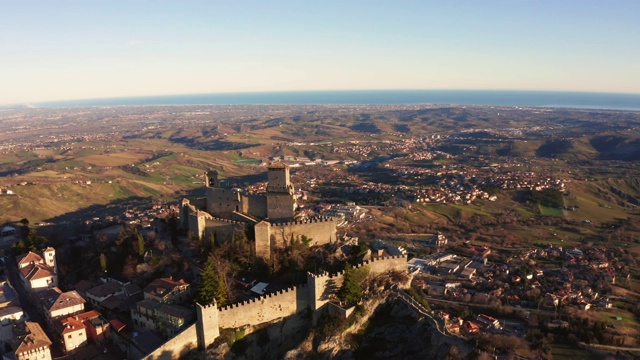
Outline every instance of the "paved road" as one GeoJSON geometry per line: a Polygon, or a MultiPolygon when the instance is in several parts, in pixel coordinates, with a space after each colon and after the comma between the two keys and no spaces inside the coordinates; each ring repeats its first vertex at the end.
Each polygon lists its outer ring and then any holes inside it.
{"type": "MultiPolygon", "coordinates": [[[[438,302],[459,305],[471,306],[475,307],[492,309],[496,306],[491,305],[472,303],[461,302],[450,300],[443,299],[432,297],[427,296],[428,302],[438,302]]],[[[507,305],[502,305],[503,308],[511,310],[518,310],[525,311],[530,313],[543,314],[541,315],[553,316],[557,314],[554,311],[529,308],[520,308],[507,305]]],[[[558,314],[562,314],[560,311],[558,314]]]]}

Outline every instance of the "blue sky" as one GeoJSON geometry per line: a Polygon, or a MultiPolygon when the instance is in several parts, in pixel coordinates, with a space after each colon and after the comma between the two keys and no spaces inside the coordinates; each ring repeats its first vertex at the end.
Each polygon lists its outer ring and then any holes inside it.
{"type": "Polygon", "coordinates": [[[543,0],[391,1],[235,1],[85,1],[27,1],[0,0],[0,104],[91,98],[200,93],[306,90],[386,89],[455,89],[554,90],[640,93],[640,1],[543,0]]]}

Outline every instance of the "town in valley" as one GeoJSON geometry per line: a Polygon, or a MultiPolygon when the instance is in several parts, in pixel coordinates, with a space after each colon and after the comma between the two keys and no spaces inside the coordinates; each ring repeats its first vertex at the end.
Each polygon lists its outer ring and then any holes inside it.
{"type": "Polygon", "coordinates": [[[640,111],[493,106],[429,105],[157,105],[52,108],[0,107],[0,231],[2,290],[0,297],[0,345],[6,359],[255,359],[367,359],[371,358],[498,359],[549,359],[573,357],[583,359],[635,359],[640,353],[640,111]]]}

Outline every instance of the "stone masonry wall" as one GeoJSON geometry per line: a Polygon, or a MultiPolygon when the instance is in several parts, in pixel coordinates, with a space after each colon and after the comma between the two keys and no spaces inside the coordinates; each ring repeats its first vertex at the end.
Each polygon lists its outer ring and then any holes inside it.
{"type": "Polygon", "coordinates": [[[235,328],[247,325],[253,325],[272,321],[284,317],[290,316],[308,308],[308,285],[297,286],[246,301],[226,306],[219,309],[219,324],[220,328],[235,328]]]}
{"type": "MultiPolygon", "coordinates": [[[[310,289],[310,296],[309,303],[314,311],[325,305],[333,295],[337,294],[344,280],[344,270],[336,274],[330,274],[326,272],[318,275],[309,273],[307,278],[310,289]]],[[[375,259],[358,264],[356,267],[368,266],[370,270],[370,275],[377,275],[389,271],[407,271],[407,256],[402,256],[393,256],[375,259]]]]}
{"type": "Polygon", "coordinates": [[[168,360],[179,359],[187,354],[188,352],[197,347],[197,337],[196,324],[193,324],[177,335],[169,340],[157,349],[143,358],[145,360],[168,360]]]}
{"type": "MultiPolygon", "coordinates": [[[[216,338],[220,328],[234,328],[249,325],[256,325],[290,316],[309,308],[314,311],[318,309],[328,302],[330,295],[335,295],[343,282],[344,272],[332,275],[325,273],[318,275],[308,273],[308,284],[290,288],[247,301],[226,306],[219,309],[214,306],[201,307],[197,323],[189,327],[144,358],[149,360],[166,359],[178,359],[190,350],[198,345],[202,348],[206,348],[216,338]],[[202,339],[206,336],[198,336],[198,323],[201,327],[201,331],[216,336],[208,336],[208,343],[198,344],[198,338],[202,339]]],[[[406,271],[407,261],[407,256],[393,256],[369,261],[357,266],[369,266],[371,275],[375,275],[392,270],[406,271]]]]}
{"type": "Polygon", "coordinates": [[[242,228],[243,224],[233,221],[223,219],[213,218],[207,218],[205,222],[205,227],[204,236],[208,236],[215,233],[216,239],[217,242],[230,241],[233,236],[234,230],[238,228],[242,228]]]}
{"type": "Polygon", "coordinates": [[[308,238],[312,239],[310,246],[321,245],[336,241],[336,227],[337,221],[331,218],[319,218],[306,221],[299,221],[283,223],[277,223],[271,224],[270,234],[275,235],[276,246],[283,247],[285,242],[289,243],[292,233],[296,239],[303,235],[307,236],[308,238]]]}

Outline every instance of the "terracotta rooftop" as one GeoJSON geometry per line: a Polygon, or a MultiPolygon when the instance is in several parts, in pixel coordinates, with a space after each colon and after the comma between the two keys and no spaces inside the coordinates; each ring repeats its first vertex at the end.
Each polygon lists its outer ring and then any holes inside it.
{"type": "Polygon", "coordinates": [[[18,263],[18,268],[21,268],[32,263],[44,263],[44,262],[43,258],[39,255],[31,251],[27,253],[27,254],[16,257],[17,265],[18,263]]]}
{"type": "Polygon", "coordinates": [[[35,264],[30,264],[23,267],[19,269],[23,277],[28,280],[35,280],[48,277],[55,276],[55,272],[54,269],[44,264],[37,263],[35,264]]]}
{"type": "Polygon", "coordinates": [[[56,332],[59,334],[66,334],[78,331],[85,329],[84,323],[78,320],[73,317],[69,317],[56,322],[56,332]]]}
{"type": "Polygon", "coordinates": [[[75,306],[82,305],[87,301],[78,294],[75,290],[74,290],[68,292],[62,293],[56,298],[52,300],[51,298],[47,299],[47,304],[49,308],[49,311],[54,311],[66,308],[75,306]]]}
{"type": "Polygon", "coordinates": [[[110,322],[111,326],[118,332],[122,331],[126,326],[123,322],[117,319],[111,319],[110,322]]]}
{"type": "Polygon", "coordinates": [[[17,336],[11,341],[17,346],[14,346],[15,352],[16,355],[37,350],[43,348],[47,348],[47,350],[52,344],[52,343],[38,323],[34,322],[24,322],[24,328],[17,330],[21,333],[16,334],[17,336]]]}
{"type": "Polygon", "coordinates": [[[75,315],[75,318],[80,321],[90,320],[94,318],[102,316],[101,315],[101,313],[95,310],[91,310],[86,312],[75,315]]]}

